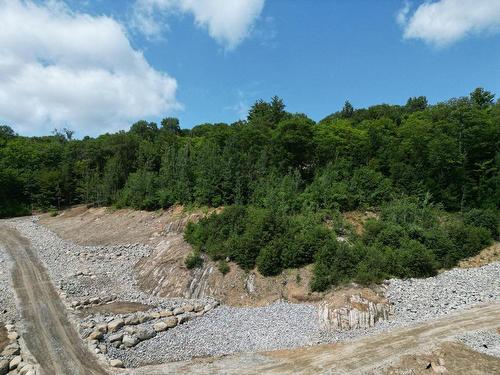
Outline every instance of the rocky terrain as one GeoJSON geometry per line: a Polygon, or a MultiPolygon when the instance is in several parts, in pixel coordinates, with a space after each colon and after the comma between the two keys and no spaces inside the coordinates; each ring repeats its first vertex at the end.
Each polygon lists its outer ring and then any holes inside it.
{"type": "Polygon", "coordinates": [[[16,326],[10,322],[3,327],[5,329],[7,336],[7,340],[6,344],[2,349],[0,346],[0,374],[15,373],[22,375],[36,375],[38,372],[38,365],[33,357],[27,352],[20,336],[16,330],[16,326]]]}
{"type": "Polygon", "coordinates": [[[479,331],[468,333],[458,336],[459,341],[476,351],[479,352],[500,358],[500,328],[497,328],[497,330],[487,331],[479,331]]]}
{"type": "MultiPolygon", "coordinates": [[[[356,286],[340,299],[318,299],[315,295],[301,303],[289,303],[286,295],[277,296],[271,304],[254,307],[237,307],[219,303],[218,299],[210,297],[210,288],[193,296],[203,298],[173,298],[142,288],[137,276],[137,264],[147,263],[150,258],[158,255],[156,246],[167,241],[171,232],[179,236],[179,226],[170,227],[152,243],[123,243],[112,245],[80,245],[68,239],[63,239],[33,218],[2,221],[28,238],[57,288],[82,339],[103,362],[115,367],[133,367],[205,356],[221,355],[242,352],[257,352],[306,346],[357,339],[438,318],[480,304],[500,301],[500,263],[496,262],[476,268],[457,268],[427,279],[387,280],[377,293],[365,294],[356,286]]],[[[0,252],[0,287],[0,321],[16,324],[17,316],[8,270],[9,261],[4,251],[0,252]]],[[[470,347],[488,354],[497,355],[500,339],[497,332],[465,335],[457,338],[470,347]]],[[[262,285],[250,274],[245,276],[245,288],[237,293],[246,293],[249,302],[262,285]]],[[[0,360],[12,362],[13,356],[0,356],[0,360]]],[[[159,275],[152,273],[149,278],[161,282],[159,275]]],[[[286,276],[291,279],[295,274],[286,276]]]]}
{"type": "Polygon", "coordinates": [[[10,269],[10,260],[7,255],[2,249],[2,245],[0,242],[0,322],[4,321],[4,322],[16,319],[17,317],[17,311],[15,305],[15,299],[13,291],[10,286],[11,282],[10,269]]]}

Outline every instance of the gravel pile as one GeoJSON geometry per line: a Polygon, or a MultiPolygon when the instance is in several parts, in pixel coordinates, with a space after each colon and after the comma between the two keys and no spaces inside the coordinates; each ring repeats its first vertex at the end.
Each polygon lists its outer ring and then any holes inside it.
{"type": "Polygon", "coordinates": [[[482,267],[462,269],[458,268],[446,271],[434,277],[422,279],[390,279],[385,282],[386,291],[385,295],[394,306],[394,313],[388,321],[381,321],[371,328],[339,332],[321,332],[321,338],[322,342],[333,342],[354,340],[360,337],[388,331],[395,328],[413,325],[441,317],[483,303],[500,301],[500,261],[482,267]]]}
{"type": "Polygon", "coordinates": [[[480,352],[493,356],[500,358],[500,334],[496,331],[475,331],[477,332],[469,333],[465,334],[458,337],[460,341],[474,350],[480,352]]]}
{"type": "Polygon", "coordinates": [[[454,269],[442,273],[434,277],[423,279],[410,279],[404,280],[390,279],[386,294],[387,298],[394,304],[395,311],[394,318],[401,323],[406,322],[424,321],[448,314],[460,309],[467,308],[478,304],[500,300],[500,263],[496,262],[479,268],[454,269]]]}
{"type": "Polygon", "coordinates": [[[64,240],[48,229],[37,224],[37,219],[23,219],[8,220],[8,224],[17,229],[21,234],[29,239],[40,258],[46,266],[52,279],[66,294],[70,298],[76,299],[90,297],[107,297],[111,296],[121,300],[132,301],[148,304],[161,303],[160,299],[152,297],[142,292],[138,287],[133,272],[134,266],[140,259],[149,255],[152,250],[150,247],[140,244],[131,244],[116,246],[80,246],[70,241],[64,240]]]}
{"type": "Polygon", "coordinates": [[[303,304],[292,304],[281,302],[264,307],[254,308],[236,308],[224,306],[218,308],[203,316],[164,332],[149,340],[138,344],[133,350],[119,350],[111,347],[107,355],[122,360],[126,366],[137,366],[141,364],[187,359],[197,356],[221,355],[239,352],[261,351],[310,345],[318,342],[320,333],[315,307],[303,304]]]}

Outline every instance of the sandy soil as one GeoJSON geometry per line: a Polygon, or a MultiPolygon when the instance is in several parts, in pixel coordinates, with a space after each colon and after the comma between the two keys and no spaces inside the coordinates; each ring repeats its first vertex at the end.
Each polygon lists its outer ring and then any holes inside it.
{"type": "Polygon", "coordinates": [[[88,208],[82,205],[62,211],[55,217],[45,214],[40,215],[40,223],[48,227],[64,239],[71,240],[80,245],[115,245],[135,243],[152,244],[159,242],[161,233],[170,222],[180,218],[183,210],[177,207],[167,211],[150,212],[146,211],[135,211],[127,209],[116,210],[109,208],[88,208]]]}

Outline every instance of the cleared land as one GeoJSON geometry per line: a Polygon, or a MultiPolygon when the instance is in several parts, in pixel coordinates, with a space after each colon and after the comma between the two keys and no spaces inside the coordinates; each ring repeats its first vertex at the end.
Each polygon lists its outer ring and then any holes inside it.
{"type": "MultiPolygon", "coordinates": [[[[494,263],[475,268],[450,270],[430,279],[391,280],[385,287],[385,294],[394,304],[395,315],[372,328],[340,332],[323,332],[317,322],[316,301],[321,295],[311,295],[301,304],[275,303],[265,307],[239,307],[223,306],[163,332],[132,347],[113,347],[107,333],[94,347],[86,336],[96,328],[82,329],[84,324],[92,323],[93,327],[118,317],[126,319],[134,315],[147,314],[151,316],[159,311],[172,310],[180,304],[195,304],[197,300],[151,296],[135,282],[138,270],[134,265],[157,256],[154,246],[167,242],[171,235],[178,236],[186,217],[177,214],[139,213],[141,219],[135,222],[131,212],[99,212],[99,216],[84,210],[72,217],[44,218],[42,222],[51,222],[66,234],[64,240],[30,218],[5,221],[0,232],[0,256],[2,247],[7,251],[12,264],[14,287],[19,300],[21,319],[17,323],[28,348],[48,374],[103,374],[108,372],[130,374],[312,374],[429,373],[428,365],[443,360],[449,373],[464,374],[481,374],[498,373],[500,362],[495,350],[485,351],[480,349],[484,343],[478,330],[488,332],[488,344],[500,342],[493,333],[500,328],[500,263],[494,263]],[[83,226],[92,226],[93,236],[101,239],[100,246],[81,246],[72,242],[72,233],[82,239],[78,223],[83,226]],[[107,297],[114,292],[119,298],[106,304],[86,305],[81,309],[74,309],[72,302],[107,297]],[[131,237],[119,245],[105,236],[125,223],[131,237]],[[125,370],[108,367],[108,360],[114,358],[137,368],[125,370]],[[107,346],[107,353],[92,354],[96,346],[107,346]],[[134,233],[142,233],[140,243],[133,241],[134,233]],[[473,339],[464,341],[468,347],[458,340],[465,334],[473,339]],[[73,321],[79,325],[79,331],[72,325],[73,321]],[[70,227],[63,227],[66,219],[70,227]]],[[[150,330],[157,320],[151,320],[134,326],[125,325],[119,332],[150,330]]],[[[251,295],[260,292],[261,285],[255,281],[252,291],[244,287],[237,292],[246,295],[246,301],[259,301],[251,295]]],[[[334,292],[340,305],[348,288],[334,292]]],[[[184,270],[182,275],[186,274],[196,281],[195,271],[184,270]]],[[[1,279],[0,291],[11,288],[1,279]]],[[[241,284],[247,284],[249,279],[240,279],[241,284]]]]}

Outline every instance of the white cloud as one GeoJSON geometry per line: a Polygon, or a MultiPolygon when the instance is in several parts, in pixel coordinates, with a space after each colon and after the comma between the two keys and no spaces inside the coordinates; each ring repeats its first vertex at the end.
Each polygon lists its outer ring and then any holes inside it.
{"type": "Polygon", "coordinates": [[[73,13],[63,2],[51,0],[41,4],[30,1],[12,0],[0,0],[0,122],[11,124],[21,133],[45,133],[55,127],[66,126],[77,130],[80,135],[114,130],[128,126],[130,122],[143,117],[162,115],[179,107],[175,94],[177,86],[176,80],[152,68],[141,53],[132,48],[122,26],[110,17],[95,17],[81,13],[73,13]]]}
{"type": "Polygon", "coordinates": [[[440,0],[436,2],[426,2],[420,5],[413,14],[409,17],[409,8],[407,3],[398,15],[397,19],[404,27],[404,39],[420,39],[430,44],[438,46],[444,46],[457,41],[471,34],[478,34],[484,32],[496,32],[500,31],[500,0],[440,0]]]}
{"type": "Polygon", "coordinates": [[[232,49],[248,37],[256,20],[262,12],[265,0],[136,0],[133,21],[135,27],[148,37],[159,37],[167,26],[165,18],[172,14],[179,13],[185,13],[192,14],[197,26],[206,29],[211,37],[228,49],[232,49]]]}

